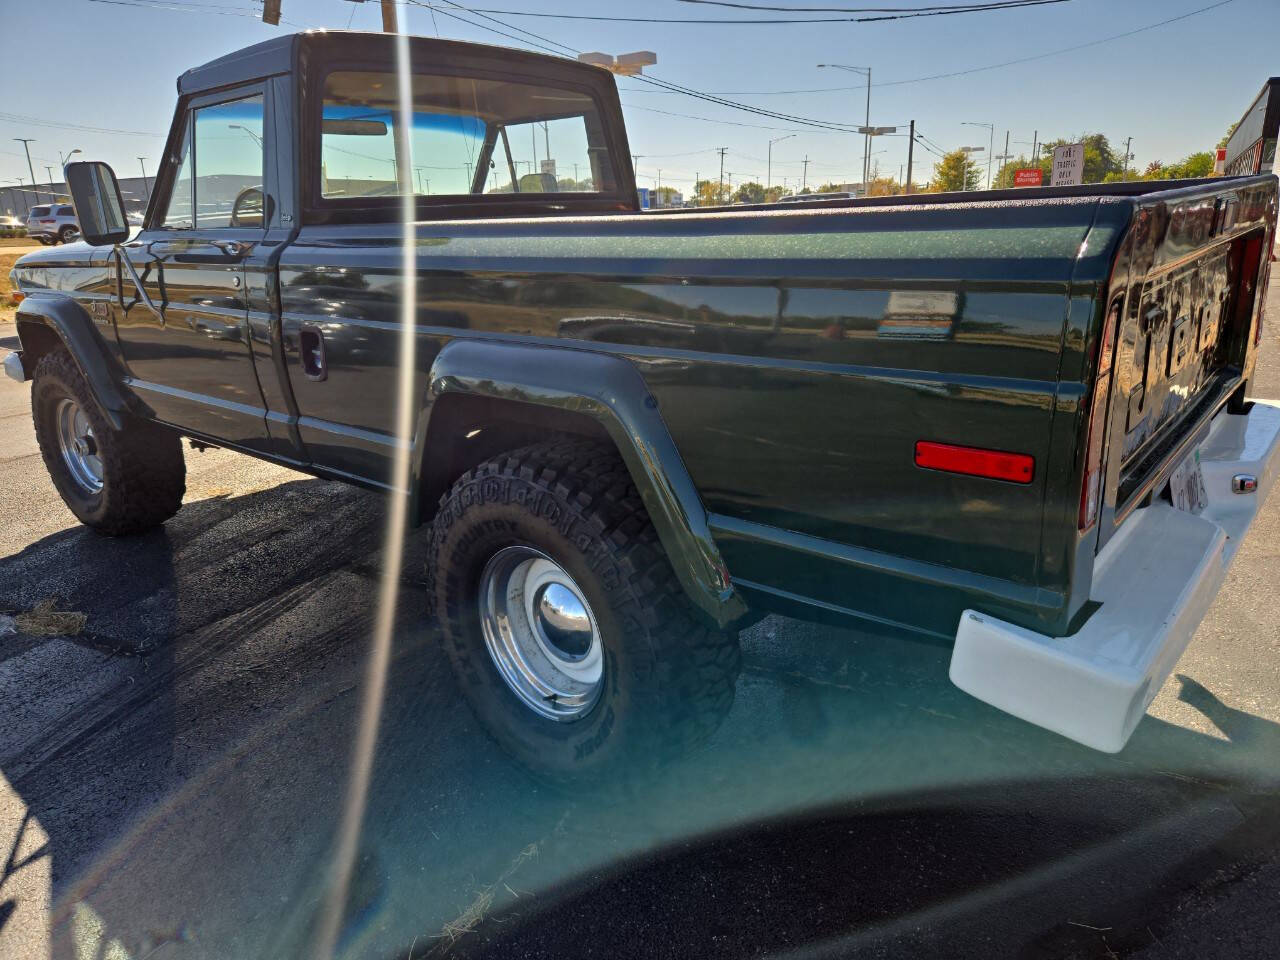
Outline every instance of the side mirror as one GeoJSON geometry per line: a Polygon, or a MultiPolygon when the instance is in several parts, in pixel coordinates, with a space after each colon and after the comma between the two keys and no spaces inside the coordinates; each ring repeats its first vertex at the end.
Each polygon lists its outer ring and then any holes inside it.
{"type": "Polygon", "coordinates": [[[72,162],[64,168],[64,174],[80,226],[82,238],[91,245],[97,246],[118,244],[128,238],[130,230],[117,180],[111,167],[103,162],[72,162]]]}

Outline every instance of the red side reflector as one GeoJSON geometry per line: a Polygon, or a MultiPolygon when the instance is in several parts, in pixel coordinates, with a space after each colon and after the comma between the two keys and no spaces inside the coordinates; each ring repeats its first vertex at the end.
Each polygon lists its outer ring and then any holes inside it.
{"type": "Polygon", "coordinates": [[[1028,455],[924,441],[918,441],[915,446],[915,465],[925,468],[1027,484],[1031,482],[1034,474],[1034,458],[1028,455]]]}

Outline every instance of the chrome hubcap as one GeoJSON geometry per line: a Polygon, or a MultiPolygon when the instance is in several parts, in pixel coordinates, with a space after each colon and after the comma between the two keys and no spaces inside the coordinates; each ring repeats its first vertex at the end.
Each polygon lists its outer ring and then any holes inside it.
{"type": "Polygon", "coordinates": [[[481,576],[478,599],[482,631],[489,654],[507,685],[526,706],[541,716],[558,721],[572,721],[584,715],[597,703],[603,687],[603,651],[598,624],[580,588],[563,568],[540,551],[521,546],[502,549],[488,561],[481,576]]]}
{"type": "Polygon", "coordinates": [[[56,413],[57,434],[61,453],[70,473],[77,484],[90,493],[98,493],[103,487],[103,467],[96,439],[88,418],[76,402],[68,398],[60,401],[56,413]]]}

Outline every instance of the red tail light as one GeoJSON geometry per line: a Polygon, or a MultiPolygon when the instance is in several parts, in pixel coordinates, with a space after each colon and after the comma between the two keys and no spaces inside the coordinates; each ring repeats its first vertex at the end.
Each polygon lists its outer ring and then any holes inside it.
{"type": "Polygon", "coordinates": [[[1085,453],[1085,465],[1079,509],[1078,526],[1080,531],[1088,530],[1097,520],[1101,503],[1102,455],[1106,431],[1105,419],[1110,388],[1115,336],[1123,306],[1123,297],[1113,303],[1107,314],[1097,348],[1097,360],[1093,390],[1090,396],[1085,453]]]}

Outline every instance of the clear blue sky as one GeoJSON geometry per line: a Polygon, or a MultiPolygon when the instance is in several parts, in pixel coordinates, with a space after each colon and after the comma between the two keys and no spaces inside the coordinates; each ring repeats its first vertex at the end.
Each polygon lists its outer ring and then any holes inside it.
{"type": "MultiPolygon", "coordinates": [[[[993,122],[997,154],[1009,129],[1015,154],[1037,129],[1040,141],[1101,130],[1120,146],[1131,135],[1136,166],[1212,148],[1229,123],[1239,118],[1267,77],[1280,73],[1280,1],[1231,0],[1218,8],[1132,36],[1029,62],[925,82],[897,83],[1047,53],[1142,27],[1208,6],[1215,0],[1068,0],[1039,8],[885,22],[755,26],[615,23],[528,18],[504,13],[490,15],[580,51],[656,51],[655,77],[789,114],[831,121],[862,123],[865,91],[861,77],[815,65],[833,62],[873,68],[872,116],[873,125],[904,125],[914,117],[921,131],[942,146],[988,145],[987,131],[961,121],[993,122]],[[762,93],[830,87],[852,89],[772,95],[762,93]]],[[[4,0],[0,23],[8,52],[0,69],[0,185],[28,175],[19,137],[31,137],[38,178],[71,147],[112,163],[121,176],[137,175],[139,154],[154,173],[175,100],[175,78],[185,69],[240,47],[302,27],[380,29],[378,4],[333,0],[282,0],[286,26],[260,24],[255,0],[39,0],[4,0]],[[145,134],[94,132],[76,127],[108,128],[145,134]],[[42,125],[11,117],[39,117],[42,125]]],[[[663,183],[688,189],[694,176],[718,173],[717,147],[729,147],[725,165],[734,181],[765,178],[766,141],[803,128],[623,80],[622,95],[642,186],[662,170],[663,183]]],[[[809,183],[858,179],[863,144],[857,135],[803,131],[774,147],[773,179],[800,177],[804,155],[810,157],[809,183]]],[[[602,15],[688,18],[751,17],[750,12],[664,0],[644,4],[577,0],[464,0],[467,8],[602,15]]],[[[409,6],[403,14],[412,33],[510,45],[523,44],[419,6],[409,6]]],[[[757,0],[779,6],[922,6],[938,0],[757,0]]],[[[906,157],[906,137],[885,137],[875,145],[881,173],[896,176],[906,157]]],[[[927,179],[934,156],[918,152],[917,180],[927,179]]]]}

